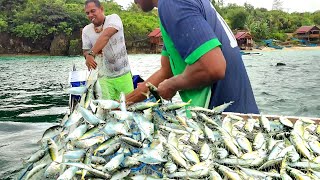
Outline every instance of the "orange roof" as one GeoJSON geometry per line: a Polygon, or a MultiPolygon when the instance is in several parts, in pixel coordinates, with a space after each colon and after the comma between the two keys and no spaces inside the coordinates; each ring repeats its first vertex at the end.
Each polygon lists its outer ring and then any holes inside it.
{"type": "Polygon", "coordinates": [[[240,38],[250,37],[251,39],[251,37],[250,33],[246,32],[237,32],[237,34],[235,36],[236,39],[242,39],[240,38]]]}
{"type": "Polygon", "coordinates": [[[154,37],[162,37],[161,31],[154,37]]]}
{"type": "Polygon", "coordinates": [[[148,36],[149,37],[160,37],[161,35],[161,33],[160,28],[157,28],[153,30],[148,36]]]}

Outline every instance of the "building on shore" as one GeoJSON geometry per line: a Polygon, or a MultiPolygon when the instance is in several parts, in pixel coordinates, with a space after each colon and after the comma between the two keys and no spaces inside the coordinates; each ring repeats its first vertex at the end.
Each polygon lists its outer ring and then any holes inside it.
{"type": "Polygon", "coordinates": [[[150,48],[151,52],[157,53],[161,51],[163,44],[162,35],[160,29],[161,28],[158,28],[154,29],[150,34],[149,32],[148,38],[149,36],[150,48]]]}
{"type": "Polygon", "coordinates": [[[309,44],[312,43],[320,43],[320,28],[316,26],[302,26],[296,30],[295,33],[294,32],[296,38],[300,40],[307,41],[305,42],[309,44]]]}
{"type": "Polygon", "coordinates": [[[252,35],[250,33],[246,31],[238,31],[235,35],[236,41],[237,39],[238,46],[239,46],[241,50],[251,50],[253,49],[253,45],[254,43],[252,35]]]}
{"type": "MultiPolygon", "coordinates": [[[[239,46],[241,50],[252,50],[253,48],[254,43],[252,35],[249,32],[245,31],[238,31],[235,35],[238,45],[239,46]]],[[[148,34],[148,35],[150,46],[151,53],[152,52],[156,53],[160,52],[163,46],[163,41],[161,32],[160,28],[157,28],[148,34]]]]}

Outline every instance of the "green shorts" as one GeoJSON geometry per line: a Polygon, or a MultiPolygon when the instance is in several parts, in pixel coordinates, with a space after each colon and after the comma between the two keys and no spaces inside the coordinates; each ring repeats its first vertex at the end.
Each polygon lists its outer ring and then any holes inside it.
{"type": "Polygon", "coordinates": [[[134,89],[132,77],[131,72],[129,72],[121,76],[115,78],[111,78],[105,77],[99,78],[99,82],[101,87],[102,93],[102,99],[116,100],[120,100],[119,99],[121,92],[123,92],[126,94],[127,94],[131,93],[134,89]]]}

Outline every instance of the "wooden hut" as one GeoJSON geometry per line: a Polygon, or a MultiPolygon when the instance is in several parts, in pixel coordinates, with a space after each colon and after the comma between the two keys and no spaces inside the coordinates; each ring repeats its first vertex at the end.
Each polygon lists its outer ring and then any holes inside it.
{"type": "Polygon", "coordinates": [[[150,43],[150,47],[151,51],[156,52],[156,53],[160,51],[163,45],[162,35],[160,29],[161,28],[157,28],[155,29],[148,35],[150,43]]]}
{"type": "Polygon", "coordinates": [[[298,28],[295,33],[295,37],[301,40],[307,41],[307,43],[320,43],[320,28],[316,26],[303,26],[299,28],[298,28]]]}
{"type": "Polygon", "coordinates": [[[252,35],[248,32],[244,31],[240,31],[236,33],[235,36],[236,39],[239,47],[240,47],[241,50],[252,50],[253,46],[253,39],[252,35]]]}

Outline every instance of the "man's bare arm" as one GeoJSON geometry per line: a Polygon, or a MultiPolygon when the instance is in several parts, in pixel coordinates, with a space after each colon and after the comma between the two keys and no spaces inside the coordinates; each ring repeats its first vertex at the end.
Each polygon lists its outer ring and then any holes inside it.
{"type": "Polygon", "coordinates": [[[88,53],[89,53],[90,49],[83,49],[83,55],[85,59],[88,53]]]}
{"type": "Polygon", "coordinates": [[[200,59],[193,64],[187,66],[184,72],[180,75],[171,78],[167,80],[162,83],[160,83],[158,88],[162,96],[166,99],[170,99],[178,91],[191,89],[195,89],[211,85],[215,82],[219,80],[224,78],[226,69],[226,62],[224,57],[220,48],[219,47],[213,49],[207,53],[203,55],[200,59]]]}
{"type": "Polygon", "coordinates": [[[105,29],[104,30],[97,40],[95,44],[92,48],[91,51],[93,52],[93,56],[87,56],[88,54],[88,52],[84,52],[84,53],[86,60],[86,64],[89,70],[90,69],[96,69],[97,65],[97,64],[94,59],[94,55],[100,52],[106,45],[109,41],[109,40],[112,36],[118,32],[118,30],[114,28],[110,27],[109,27],[105,29]]]}
{"type": "Polygon", "coordinates": [[[107,44],[112,36],[118,32],[118,30],[112,27],[107,27],[109,28],[104,29],[102,33],[97,40],[95,44],[92,48],[91,50],[96,54],[102,50],[107,44]]]}
{"type": "Polygon", "coordinates": [[[158,84],[160,83],[166,79],[170,78],[173,76],[170,65],[169,58],[165,56],[161,56],[161,68],[150,76],[147,80],[139,85],[134,91],[126,96],[126,101],[129,102],[133,102],[133,103],[142,101],[143,100],[147,97],[142,94],[148,92],[148,89],[145,84],[147,83],[145,82],[149,82],[156,86],[160,85],[158,84]]]}

